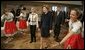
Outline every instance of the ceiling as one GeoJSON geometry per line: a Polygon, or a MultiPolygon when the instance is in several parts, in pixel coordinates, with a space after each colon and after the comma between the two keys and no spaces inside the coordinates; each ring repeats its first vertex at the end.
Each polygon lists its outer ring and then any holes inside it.
{"type": "Polygon", "coordinates": [[[49,3],[57,3],[68,4],[78,5],[82,5],[82,1],[30,1],[33,2],[38,2],[49,3]]]}
{"type": "Polygon", "coordinates": [[[82,1],[4,1],[4,2],[8,3],[12,3],[13,2],[13,3],[17,2],[19,3],[26,2],[24,3],[33,2],[37,3],[35,2],[40,3],[54,3],[65,4],[78,5],[82,5],[82,1]]]}

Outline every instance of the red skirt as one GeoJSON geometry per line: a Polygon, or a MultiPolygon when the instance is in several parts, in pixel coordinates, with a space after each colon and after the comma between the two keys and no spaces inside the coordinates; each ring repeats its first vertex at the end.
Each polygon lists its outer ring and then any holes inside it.
{"type": "Polygon", "coordinates": [[[20,20],[19,23],[19,29],[26,29],[27,27],[27,25],[26,20],[20,20]]]}
{"type": "Polygon", "coordinates": [[[68,38],[64,45],[65,50],[69,44],[70,45],[72,49],[84,49],[84,40],[81,35],[81,33],[79,34],[75,34],[68,38]]]}
{"type": "Polygon", "coordinates": [[[5,33],[6,35],[10,34],[10,35],[15,33],[17,30],[17,29],[16,25],[14,21],[10,21],[12,22],[5,22],[5,33]]]}

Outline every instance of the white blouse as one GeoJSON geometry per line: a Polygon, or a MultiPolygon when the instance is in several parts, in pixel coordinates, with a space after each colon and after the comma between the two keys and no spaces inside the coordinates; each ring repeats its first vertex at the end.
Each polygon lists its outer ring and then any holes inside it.
{"type": "Polygon", "coordinates": [[[20,14],[19,18],[22,17],[22,18],[26,18],[26,11],[24,11],[21,13],[20,14]]]}
{"type": "Polygon", "coordinates": [[[71,31],[75,33],[76,34],[82,33],[81,32],[82,24],[78,19],[77,21],[72,23],[71,19],[69,22],[69,31],[71,31]]]}
{"type": "Polygon", "coordinates": [[[24,12],[25,13],[20,13],[20,17],[26,17],[26,13],[24,12]]]}
{"type": "Polygon", "coordinates": [[[13,14],[9,12],[8,15],[3,14],[1,17],[1,22],[4,18],[6,21],[12,21],[14,16],[13,15],[13,14]]]}
{"type": "Polygon", "coordinates": [[[38,28],[38,14],[34,13],[35,14],[30,13],[32,14],[29,14],[29,16],[28,20],[30,20],[29,24],[32,25],[37,25],[38,28]]]}

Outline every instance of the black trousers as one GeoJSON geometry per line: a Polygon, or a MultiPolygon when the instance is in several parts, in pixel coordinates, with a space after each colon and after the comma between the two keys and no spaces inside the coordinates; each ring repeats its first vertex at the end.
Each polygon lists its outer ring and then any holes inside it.
{"type": "Polygon", "coordinates": [[[55,38],[58,38],[59,34],[60,34],[60,30],[61,26],[59,25],[55,25],[54,28],[54,34],[55,38]]]}
{"type": "Polygon", "coordinates": [[[16,18],[14,20],[16,25],[17,20],[18,22],[19,20],[20,19],[16,18]]]}
{"type": "Polygon", "coordinates": [[[36,29],[36,25],[30,25],[30,29],[31,37],[31,41],[36,41],[36,34],[35,36],[36,29]]]}

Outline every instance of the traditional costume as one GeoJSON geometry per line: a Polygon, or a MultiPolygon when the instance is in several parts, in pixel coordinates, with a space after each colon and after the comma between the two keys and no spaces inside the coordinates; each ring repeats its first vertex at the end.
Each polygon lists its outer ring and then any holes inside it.
{"type": "Polygon", "coordinates": [[[1,22],[3,20],[5,20],[4,25],[5,36],[13,36],[17,30],[17,28],[15,22],[13,21],[13,17],[14,17],[12,13],[8,13],[7,15],[3,14],[1,18],[1,22]]]}
{"type": "Polygon", "coordinates": [[[69,31],[71,31],[75,33],[72,35],[65,41],[64,48],[67,48],[69,46],[73,49],[84,49],[84,39],[82,38],[81,31],[82,25],[80,21],[78,21],[78,20],[72,23],[71,19],[69,22],[69,31]]]}
{"type": "Polygon", "coordinates": [[[27,25],[26,18],[26,12],[22,12],[19,17],[19,28],[20,30],[24,30],[27,29],[27,25]]]}

